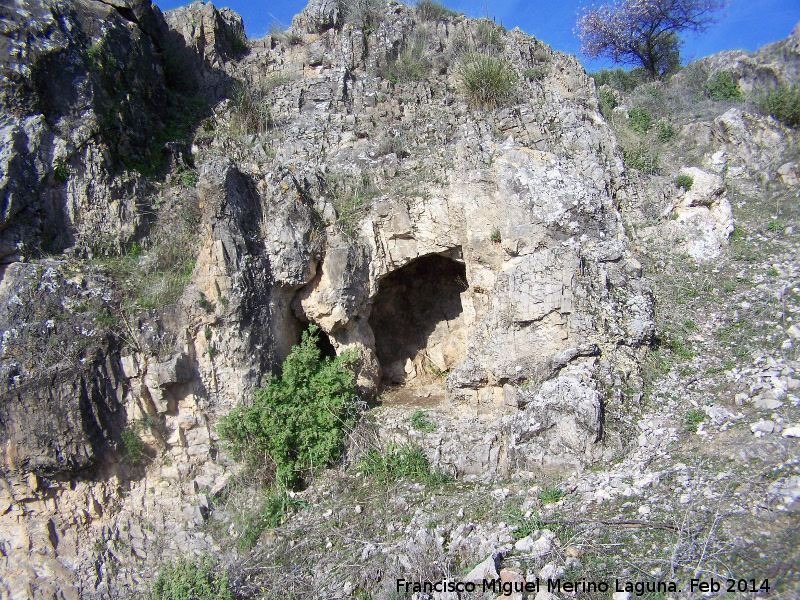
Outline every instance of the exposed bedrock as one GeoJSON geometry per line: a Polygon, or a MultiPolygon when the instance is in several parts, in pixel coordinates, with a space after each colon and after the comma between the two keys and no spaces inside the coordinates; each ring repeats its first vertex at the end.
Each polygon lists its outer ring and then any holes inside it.
{"type": "Polygon", "coordinates": [[[355,240],[340,238],[338,246],[329,247],[315,279],[300,291],[294,305],[297,313],[321,325],[336,342],[346,337],[348,346],[356,342],[379,361],[384,378],[395,383],[413,380],[416,372],[432,368],[451,372],[447,379],[448,399],[476,411],[485,403],[501,405],[502,385],[520,383],[536,374],[544,375],[553,356],[595,342],[637,347],[648,340],[653,328],[651,299],[637,263],[627,253],[618,216],[607,193],[550,153],[513,147],[499,150],[492,168],[466,171],[453,177],[454,183],[430,199],[378,203],[361,223],[355,240]]]}

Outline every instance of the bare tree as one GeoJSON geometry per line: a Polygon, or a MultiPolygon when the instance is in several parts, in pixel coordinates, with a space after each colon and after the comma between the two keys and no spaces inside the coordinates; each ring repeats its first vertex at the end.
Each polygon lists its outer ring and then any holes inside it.
{"type": "Polygon", "coordinates": [[[680,31],[703,31],[718,20],[713,14],[726,5],[729,0],[620,0],[613,4],[607,4],[586,9],[577,21],[576,32],[582,42],[582,52],[591,58],[606,57],[618,63],[642,66],[653,80],[679,65],[680,31]]]}

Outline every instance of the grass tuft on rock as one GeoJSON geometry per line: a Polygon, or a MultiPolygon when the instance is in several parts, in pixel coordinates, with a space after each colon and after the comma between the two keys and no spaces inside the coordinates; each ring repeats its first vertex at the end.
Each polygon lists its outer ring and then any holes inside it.
{"type": "Polygon", "coordinates": [[[476,53],[466,56],[461,65],[460,72],[463,91],[469,104],[474,107],[492,109],[500,107],[510,102],[514,95],[518,78],[517,74],[510,62],[503,57],[476,53]]]}

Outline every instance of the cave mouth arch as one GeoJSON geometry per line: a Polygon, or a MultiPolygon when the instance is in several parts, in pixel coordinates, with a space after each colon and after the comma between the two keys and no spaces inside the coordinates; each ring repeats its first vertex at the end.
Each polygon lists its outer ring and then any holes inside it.
{"type": "Polygon", "coordinates": [[[378,292],[373,301],[369,323],[375,338],[375,351],[383,372],[383,380],[388,383],[399,384],[408,383],[426,373],[440,373],[448,371],[463,358],[466,346],[465,327],[461,295],[468,287],[465,264],[446,256],[434,254],[421,257],[380,279],[378,292]]]}

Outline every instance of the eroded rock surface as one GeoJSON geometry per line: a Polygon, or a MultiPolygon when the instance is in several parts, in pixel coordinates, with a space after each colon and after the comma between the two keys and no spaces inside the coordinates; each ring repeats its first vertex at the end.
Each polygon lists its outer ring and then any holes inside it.
{"type": "MultiPolygon", "coordinates": [[[[653,298],[620,216],[619,206],[642,192],[627,178],[614,133],[599,112],[594,86],[577,61],[516,30],[510,32],[457,14],[424,21],[411,7],[389,1],[375,30],[343,13],[336,2],[313,0],[284,33],[246,42],[239,16],[200,2],[163,14],[146,0],[119,4],[81,0],[75,3],[33,2],[1,34],[4,120],[0,125],[3,212],[0,230],[2,361],[0,524],[0,596],[101,598],[146,594],[160,563],[183,555],[220,552],[220,540],[209,521],[215,499],[239,470],[220,449],[215,423],[276,371],[309,324],[320,326],[333,353],[356,350],[358,385],[366,400],[385,394],[374,414],[383,442],[419,442],[435,466],[455,476],[476,479],[527,478],[571,472],[613,457],[623,438],[606,420],[626,410],[624,389],[641,390],[640,365],[654,334],[653,298]],[[484,110],[464,95],[459,67],[466,47],[487,27],[495,31],[496,50],[521,77],[516,97],[495,110],[484,110]],[[191,239],[193,260],[170,301],[131,300],[136,282],[120,281],[121,262],[162,268],[152,238],[157,234],[191,239]],[[391,399],[410,394],[437,418],[435,430],[419,433],[408,422],[417,405],[391,399]],[[403,75],[397,59],[412,41],[421,49],[426,76],[403,75]],[[189,117],[176,107],[197,106],[189,117]]],[[[793,138],[778,122],[733,108],[691,134],[714,148],[699,167],[684,169],[695,183],[688,192],[665,186],[662,197],[678,218],[658,227],[699,260],[713,260],[725,251],[733,224],[722,171],[747,188],[753,169],[765,168],[768,177],[795,186],[797,168],[784,160],[793,138]]],[[[506,530],[481,541],[463,529],[450,543],[454,552],[469,539],[485,554],[511,542],[506,530]]],[[[740,78],[760,82],[774,71],[745,68],[740,78]]],[[[420,541],[420,547],[445,547],[433,538],[420,541]]]]}

